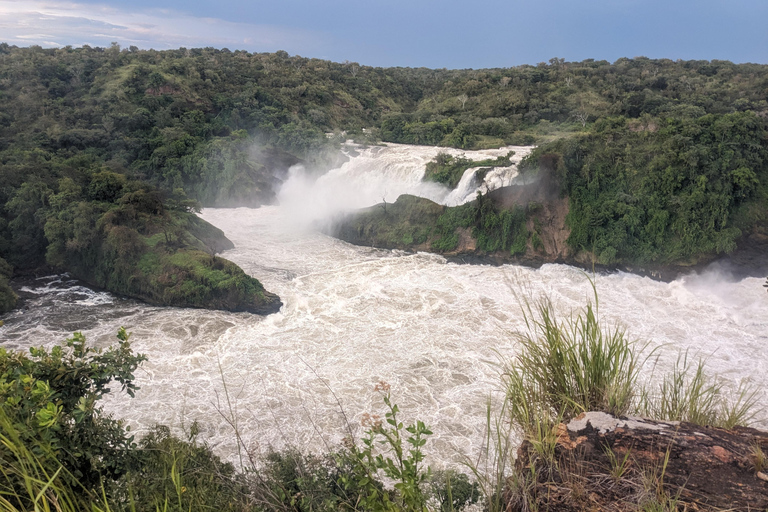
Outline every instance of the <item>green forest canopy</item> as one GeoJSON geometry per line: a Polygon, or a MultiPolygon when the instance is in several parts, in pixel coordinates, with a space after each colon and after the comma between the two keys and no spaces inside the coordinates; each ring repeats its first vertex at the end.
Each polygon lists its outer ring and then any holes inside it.
{"type": "MultiPolygon", "coordinates": [[[[48,49],[0,44],[0,239],[0,256],[20,267],[49,263],[59,264],[45,228],[57,210],[49,201],[73,187],[87,195],[86,209],[100,211],[92,189],[95,177],[118,175],[156,190],[161,202],[198,201],[205,206],[266,203],[272,200],[283,171],[298,160],[321,171],[329,166],[343,131],[356,139],[473,148],[561,140],[546,151],[559,154],[567,171],[567,192],[573,200],[571,245],[598,253],[604,262],[618,261],[636,254],[648,261],[677,260],[704,251],[729,251],[742,231],[758,220],[750,206],[765,200],[765,127],[768,116],[768,66],[720,61],[678,61],[644,58],[573,62],[556,59],[534,66],[477,70],[378,68],[292,56],[284,52],[263,54],[205,48],[164,51],[92,47],[48,49]],[[654,178],[664,169],[682,183],[657,191],[663,182],[654,178]],[[699,175],[707,176],[700,200],[691,187],[699,175]],[[630,179],[618,172],[617,158],[640,176],[630,179]],[[694,215],[697,227],[683,234],[684,215],[694,215]],[[717,132],[738,138],[716,140],[717,132]],[[613,143],[601,143],[609,131],[613,143]],[[659,129],[637,129],[638,123],[659,129]],[[579,159],[591,162],[586,171],[579,159]]],[[[76,228],[48,228],[49,235],[76,228]]]]}

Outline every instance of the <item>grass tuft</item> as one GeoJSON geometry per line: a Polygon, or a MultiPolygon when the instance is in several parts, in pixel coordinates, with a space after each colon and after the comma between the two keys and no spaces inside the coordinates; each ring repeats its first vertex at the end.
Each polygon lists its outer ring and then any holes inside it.
{"type": "Polygon", "coordinates": [[[737,425],[748,425],[755,421],[762,413],[759,389],[747,380],[743,380],[734,393],[723,379],[713,378],[707,374],[705,360],[692,361],[687,350],[679,356],[671,372],[663,376],[655,391],[645,385],[641,391],[637,411],[642,414],[655,419],[670,421],[682,421],[730,429],[737,425]]]}
{"type": "Polygon", "coordinates": [[[561,319],[549,299],[525,303],[524,313],[527,330],[518,335],[519,349],[517,355],[505,365],[504,378],[512,421],[522,427],[524,431],[544,440],[542,424],[554,425],[562,419],[566,420],[586,411],[602,411],[616,415],[624,414],[630,410],[633,402],[638,374],[638,356],[633,342],[629,340],[621,327],[604,327],[599,318],[596,291],[594,306],[590,303],[583,312],[561,319]]]}

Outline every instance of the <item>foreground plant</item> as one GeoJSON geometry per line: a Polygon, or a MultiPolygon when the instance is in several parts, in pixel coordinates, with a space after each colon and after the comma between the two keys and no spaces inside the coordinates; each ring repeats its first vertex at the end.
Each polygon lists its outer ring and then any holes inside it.
{"type": "Polygon", "coordinates": [[[391,401],[389,384],[381,381],[375,388],[382,393],[382,398],[388,409],[383,423],[378,416],[364,416],[364,425],[369,427],[360,447],[353,443],[349,443],[348,447],[354,464],[352,477],[342,476],[340,481],[344,487],[352,483],[363,490],[362,505],[368,510],[394,510],[417,511],[426,510],[427,495],[424,488],[431,474],[431,469],[422,467],[424,456],[422,448],[426,443],[426,437],[433,433],[421,420],[407,426],[398,419],[399,407],[391,401]],[[379,471],[396,482],[392,496],[382,489],[377,477],[379,471]]]}
{"type": "MultiPolygon", "coordinates": [[[[115,381],[131,397],[138,388],[134,383],[134,372],[146,356],[133,354],[129,340],[130,335],[122,328],[117,332],[118,345],[104,350],[87,346],[85,338],[81,333],[76,333],[66,341],[65,346],[55,346],[49,351],[42,348],[30,348],[30,356],[0,348],[0,409],[8,421],[3,430],[4,435],[15,438],[14,444],[23,444],[51,474],[61,465],[76,478],[85,489],[98,489],[102,478],[115,479],[126,471],[134,445],[134,439],[122,422],[104,414],[97,401],[111,391],[110,384],[115,381]],[[7,429],[8,424],[13,426],[12,433],[7,429]]],[[[0,446],[0,461],[14,460],[13,450],[7,446],[0,446]]]]}
{"type": "Polygon", "coordinates": [[[527,330],[518,335],[519,348],[517,354],[504,365],[503,377],[508,401],[509,414],[514,424],[520,425],[528,440],[545,452],[554,448],[553,427],[562,420],[567,420],[582,412],[596,410],[618,415],[625,414],[632,407],[639,366],[634,343],[628,339],[623,328],[603,326],[599,318],[597,293],[593,284],[594,306],[589,302],[584,312],[563,319],[559,318],[551,301],[545,298],[533,303],[526,302],[523,311],[527,330]]]}
{"type": "Polygon", "coordinates": [[[733,389],[722,379],[714,378],[707,373],[704,360],[700,359],[694,362],[687,351],[678,357],[671,372],[663,376],[657,386],[645,386],[642,391],[640,401],[636,408],[643,415],[662,420],[685,421],[701,425],[709,425],[730,429],[737,425],[748,425],[755,421],[762,411],[760,390],[748,380],[742,380],[737,389],[733,389]]]}

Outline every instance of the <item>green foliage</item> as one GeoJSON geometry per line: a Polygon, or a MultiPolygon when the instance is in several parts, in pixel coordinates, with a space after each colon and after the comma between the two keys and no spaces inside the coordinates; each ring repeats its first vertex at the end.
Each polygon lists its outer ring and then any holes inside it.
{"type": "Polygon", "coordinates": [[[388,409],[383,422],[376,415],[368,418],[370,427],[362,441],[362,447],[352,444],[349,448],[353,464],[351,475],[345,475],[340,478],[341,487],[352,485],[361,490],[361,505],[368,510],[400,510],[414,512],[425,510],[427,501],[426,486],[431,474],[431,469],[421,467],[424,457],[423,447],[426,443],[426,436],[433,434],[421,420],[407,426],[398,419],[399,407],[391,402],[388,383],[381,383],[377,387],[382,393],[383,400],[388,409]],[[394,482],[395,493],[391,498],[383,492],[376,476],[379,471],[394,482]],[[377,453],[377,445],[382,446],[387,452],[377,453]]]}
{"type": "Polygon", "coordinates": [[[45,183],[34,180],[30,180],[19,187],[5,205],[5,210],[11,215],[7,225],[11,238],[11,245],[6,256],[15,266],[27,266],[31,262],[40,261],[45,251],[46,243],[42,228],[45,222],[46,210],[51,191],[45,183]]]}
{"type": "Polygon", "coordinates": [[[9,512],[33,511],[38,512],[76,512],[89,509],[96,511],[101,509],[103,503],[99,496],[82,487],[75,476],[57,462],[54,457],[37,455],[23,442],[15,425],[4,409],[0,408],[0,444],[3,448],[3,454],[0,466],[0,509],[9,512]]]}
{"type": "MultiPolygon", "coordinates": [[[[671,372],[658,380],[658,386],[642,386],[638,384],[639,370],[643,362],[634,342],[629,341],[623,329],[604,327],[597,313],[597,293],[595,289],[595,306],[588,304],[585,311],[564,320],[558,318],[552,304],[545,299],[533,304],[526,302],[524,313],[528,330],[519,335],[519,351],[504,367],[503,376],[507,393],[506,407],[513,423],[521,429],[539,457],[550,461],[558,438],[554,428],[559,422],[588,411],[602,411],[618,416],[630,413],[638,413],[660,420],[684,421],[727,428],[750,423],[761,414],[759,389],[745,381],[734,391],[721,380],[708,378],[701,359],[694,368],[689,364],[687,353],[679,358],[671,372]]],[[[620,469],[626,464],[626,460],[614,469],[620,469]]]]}
{"type": "Polygon", "coordinates": [[[431,161],[427,163],[424,178],[425,181],[431,181],[441,183],[452,189],[456,188],[464,173],[467,169],[475,167],[507,167],[511,165],[510,159],[515,152],[510,152],[505,157],[501,157],[479,161],[475,161],[461,157],[454,157],[445,153],[440,153],[431,161]]]}
{"type": "Polygon", "coordinates": [[[476,238],[478,249],[488,252],[501,251],[509,251],[512,255],[525,253],[528,236],[526,224],[526,209],[518,206],[511,209],[499,210],[491,200],[479,193],[474,206],[475,218],[473,234],[476,238]]]}
{"type": "MultiPolygon", "coordinates": [[[[0,255],[19,269],[44,264],[49,250],[44,229],[49,220],[48,199],[66,178],[80,191],[78,202],[111,204],[126,198],[132,176],[161,190],[168,209],[194,209],[196,200],[205,205],[258,205],[271,201],[288,167],[300,161],[322,171],[333,164],[339,137],[326,138],[325,133],[365,133],[369,139],[464,148],[532,143],[578,132],[577,138],[553,148],[563,157],[569,195],[574,206],[570,219],[572,248],[593,252],[598,260],[610,264],[631,258],[643,262],[692,261],[703,253],[729,252],[742,232],[752,227],[766,199],[764,158],[767,66],[716,61],[672,61],[646,58],[574,62],[558,59],[536,66],[479,70],[383,69],[293,56],[200,48],[163,51],[110,48],[21,48],[5,45],[0,63],[3,99],[0,115],[0,255]]],[[[134,185],[132,204],[154,200],[134,185]]],[[[449,251],[454,237],[448,233],[437,246],[449,251]]],[[[59,264],[63,247],[55,247],[48,257],[59,264]]],[[[70,228],[50,225],[52,234],[70,228]]],[[[445,182],[452,184],[458,178],[446,175],[445,182]]],[[[409,235],[400,233],[395,240],[407,240],[409,235]]]]}
{"type": "Polygon", "coordinates": [[[459,473],[449,470],[447,471],[438,471],[433,474],[430,485],[432,493],[439,505],[438,511],[443,512],[452,512],[462,510],[467,506],[478,502],[480,495],[479,485],[475,482],[470,482],[469,477],[463,473],[459,473]]]}
{"type": "MultiPolygon", "coordinates": [[[[135,370],[146,357],[132,353],[128,334],[122,327],[118,332],[119,345],[104,350],[86,346],[85,337],[79,333],[68,339],[65,346],[56,346],[49,351],[42,348],[30,348],[30,357],[0,349],[0,410],[13,426],[13,433],[5,432],[16,437],[15,445],[22,444],[36,457],[36,461],[52,475],[61,463],[86,489],[95,489],[102,478],[116,478],[126,471],[134,443],[121,422],[103,414],[97,402],[104,394],[109,392],[111,383],[116,382],[132,397],[137,388],[133,382],[135,370]]],[[[16,456],[9,447],[0,447],[0,459],[12,461],[16,456]]],[[[15,482],[15,486],[22,486],[24,482],[15,482]]]]}
{"type": "Polygon", "coordinates": [[[122,196],[123,189],[127,181],[125,176],[109,171],[101,171],[92,175],[87,191],[88,200],[101,201],[112,203],[122,196]]]}
{"type": "Polygon", "coordinates": [[[428,244],[429,249],[441,253],[449,253],[456,250],[459,244],[461,230],[468,231],[475,238],[478,251],[485,252],[507,251],[512,255],[526,253],[529,234],[527,227],[527,208],[517,207],[506,210],[498,208],[492,199],[479,193],[477,199],[470,203],[455,207],[444,207],[426,199],[401,194],[396,203],[368,208],[360,211],[340,224],[334,235],[349,242],[388,248],[414,249],[414,244],[428,244]]]}
{"type": "Polygon", "coordinates": [[[538,148],[527,161],[549,169],[557,175],[570,198],[570,211],[567,222],[572,230],[568,242],[574,249],[592,252],[600,263],[611,264],[622,262],[659,263],[692,263],[702,256],[732,251],[743,230],[750,230],[763,219],[755,205],[765,205],[768,197],[768,133],[762,120],[750,111],[683,119],[645,117],[637,122],[623,117],[600,120],[584,135],[552,143],[538,148]]]}
{"type": "Polygon", "coordinates": [[[7,312],[14,308],[18,298],[10,286],[9,281],[12,276],[12,267],[4,259],[0,258],[0,314],[7,312]]]}
{"type": "Polygon", "coordinates": [[[606,328],[600,322],[597,310],[597,295],[595,291],[595,305],[589,304],[584,312],[563,320],[559,319],[552,304],[546,298],[534,304],[526,303],[524,312],[527,330],[518,337],[519,349],[517,354],[505,367],[504,372],[509,412],[513,422],[519,426],[542,457],[547,459],[553,452],[557,438],[552,429],[561,419],[568,419],[587,411],[603,411],[616,415],[626,414],[633,406],[639,369],[638,359],[633,343],[628,340],[624,331],[618,327],[606,328]]]}
{"type": "Polygon", "coordinates": [[[441,252],[447,252],[455,249],[458,243],[458,236],[455,231],[459,228],[467,228],[472,230],[472,234],[477,242],[477,249],[484,252],[507,251],[512,255],[525,253],[529,234],[526,225],[526,209],[522,207],[515,207],[511,209],[499,209],[491,198],[478,193],[476,200],[470,203],[456,207],[447,208],[444,214],[437,220],[435,232],[438,237],[431,245],[432,249],[441,252]]]}
{"type": "Polygon", "coordinates": [[[88,201],[74,182],[68,178],[60,180],[58,193],[52,194],[44,231],[49,242],[45,258],[49,264],[66,269],[79,278],[114,292],[143,299],[156,304],[215,308],[242,311],[267,311],[278,303],[276,298],[268,298],[260,282],[244,273],[239,267],[224,259],[215,257],[215,253],[232,246],[221,231],[186,210],[197,208],[196,202],[186,198],[182,190],[176,190],[164,204],[156,191],[137,182],[117,178],[111,172],[94,174],[89,194],[99,189],[100,201],[88,201]]]}
{"type": "Polygon", "coordinates": [[[115,504],[130,505],[130,510],[161,510],[179,512],[194,510],[244,511],[253,509],[252,495],[245,475],[237,473],[231,464],[222,462],[207,445],[200,444],[197,440],[197,425],[193,424],[188,441],[172,436],[168,427],[157,426],[139,442],[134,451],[135,461],[127,473],[110,487],[115,504]]]}
{"type": "Polygon", "coordinates": [[[360,211],[339,225],[336,235],[353,243],[357,242],[380,247],[408,249],[412,248],[414,244],[425,244],[433,238],[432,226],[446,208],[426,199],[403,194],[393,203],[380,204],[360,211]]]}

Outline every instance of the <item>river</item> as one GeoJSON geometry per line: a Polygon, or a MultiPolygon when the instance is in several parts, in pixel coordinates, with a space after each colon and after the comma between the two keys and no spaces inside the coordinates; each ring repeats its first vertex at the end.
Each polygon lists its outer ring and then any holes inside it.
{"type": "MultiPolygon", "coordinates": [[[[4,347],[17,348],[54,343],[81,329],[90,341],[103,347],[112,341],[119,325],[132,332],[133,347],[150,358],[136,374],[140,389],[133,400],[118,394],[105,397],[105,408],[141,433],[158,422],[182,431],[198,420],[205,440],[230,461],[238,458],[231,423],[235,421],[247,447],[255,452],[292,446],[318,452],[339,443],[347,433],[347,421],[358,434],[363,413],[383,414],[383,404],[373,385],[386,380],[405,421],[421,419],[435,432],[425,448],[434,467],[454,467],[465,456],[477,455],[482,438],[487,398],[501,395],[497,362],[515,353],[514,334],[524,328],[520,299],[548,295],[563,314],[584,305],[593,292],[585,272],[565,265],[545,265],[538,269],[515,266],[458,265],[432,254],[411,254],[353,246],[319,232],[317,223],[346,208],[367,206],[411,191],[453,205],[472,197],[478,184],[467,184],[460,194],[419,182],[425,164],[439,150],[393,145],[387,148],[356,149],[348,163],[316,180],[295,169],[280,194],[280,205],[251,209],[205,209],[201,217],[224,230],[236,247],[223,254],[280,296],[285,304],[279,313],[264,317],[241,313],[156,307],[82,287],[61,275],[25,282],[26,308],[5,315],[0,340],[4,347]]],[[[630,336],[659,354],[657,372],[670,366],[681,350],[706,357],[709,370],[734,383],[745,377],[759,383],[768,372],[768,297],[760,279],[731,280],[714,270],[665,283],[624,273],[593,276],[604,320],[625,326],[630,336]]],[[[514,167],[487,180],[492,188],[516,179],[514,167]]],[[[498,156],[506,151],[494,150],[468,155],[475,159],[498,156]]],[[[515,148],[517,162],[528,148],[515,148]]]]}

